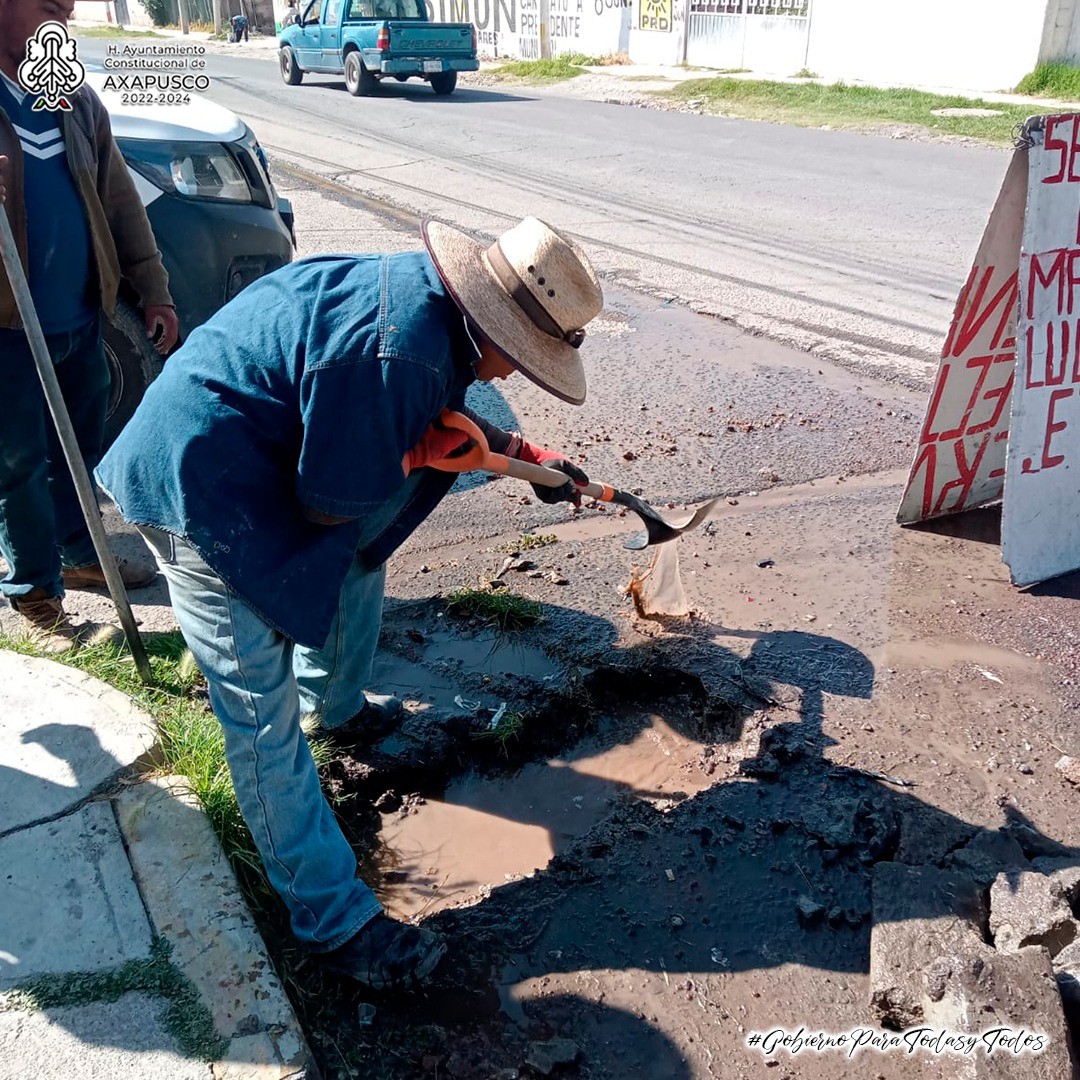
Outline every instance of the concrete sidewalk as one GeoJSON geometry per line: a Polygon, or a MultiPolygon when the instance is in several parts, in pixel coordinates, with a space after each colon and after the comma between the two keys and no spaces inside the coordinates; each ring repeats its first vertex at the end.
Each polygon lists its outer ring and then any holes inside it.
{"type": "Polygon", "coordinates": [[[57,663],[0,651],[0,903],[0,1076],[62,1080],[296,1080],[316,1077],[308,1047],[228,864],[203,812],[175,781],[143,778],[155,738],[151,720],[123,695],[92,678],[57,663]]]}

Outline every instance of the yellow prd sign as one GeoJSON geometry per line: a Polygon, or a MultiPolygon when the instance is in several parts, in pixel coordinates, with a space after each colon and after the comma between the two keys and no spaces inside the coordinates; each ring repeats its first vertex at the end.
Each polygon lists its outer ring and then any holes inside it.
{"type": "Polygon", "coordinates": [[[639,30],[651,31],[670,32],[672,28],[673,20],[672,16],[673,0],[640,0],[639,23],[639,30]]]}

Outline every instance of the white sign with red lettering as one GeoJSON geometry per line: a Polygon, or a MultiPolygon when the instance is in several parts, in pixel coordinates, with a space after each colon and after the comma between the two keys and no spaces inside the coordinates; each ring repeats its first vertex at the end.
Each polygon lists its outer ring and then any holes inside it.
{"type": "Polygon", "coordinates": [[[1002,531],[1002,552],[1015,584],[1030,584],[1080,568],[1080,115],[1070,114],[1033,118],[1026,126],[1029,166],[1027,203],[1019,262],[1018,356],[1009,435],[1002,531]]]}
{"type": "Polygon", "coordinates": [[[903,525],[960,512],[1001,498],[1004,483],[1010,400],[1015,372],[1017,274],[1028,184],[1027,150],[1019,148],[1013,156],[969,274],[959,296],[942,355],[907,486],[897,517],[903,525]]]}

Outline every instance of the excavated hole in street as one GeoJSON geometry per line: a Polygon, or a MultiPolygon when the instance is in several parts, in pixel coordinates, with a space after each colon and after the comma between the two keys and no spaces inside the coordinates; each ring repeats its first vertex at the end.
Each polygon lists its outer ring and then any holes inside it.
{"type": "Polygon", "coordinates": [[[738,706],[710,703],[698,677],[661,664],[576,669],[531,642],[542,635],[529,630],[506,633],[443,614],[432,604],[411,605],[406,616],[386,619],[390,629],[373,669],[372,687],[401,697],[411,719],[355,761],[336,761],[330,768],[331,787],[355,844],[366,853],[364,877],[373,882],[388,913],[404,920],[481,902],[495,888],[541,870],[625,802],[639,800],[663,811],[718,782],[712,742],[728,740],[717,717],[733,715],[738,706]],[[495,712],[505,703],[504,718],[521,728],[506,735],[489,729],[495,712]]]}
{"type": "Polygon", "coordinates": [[[489,896],[491,888],[545,868],[553,857],[607,816],[622,798],[641,798],[661,807],[708,787],[713,781],[700,766],[702,744],[686,735],[660,712],[628,706],[617,714],[603,714],[594,733],[561,755],[526,765],[513,776],[471,774],[451,782],[440,796],[385,817],[380,839],[385,852],[380,899],[392,915],[403,918],[473,903],[489,896]]]}

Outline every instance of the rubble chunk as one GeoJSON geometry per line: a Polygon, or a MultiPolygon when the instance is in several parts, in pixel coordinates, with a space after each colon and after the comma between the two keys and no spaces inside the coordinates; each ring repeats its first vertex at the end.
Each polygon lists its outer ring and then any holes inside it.
{"type": "Polygon", "coordinates": [[[1074,785],[1080,785],[1080,761],[1068,755],[1063,755],[1056,763],[1055,767],[1061,774],[1063,779],[1074,785]]]}
{"type": "MultiPolygon", "coordinates": [[[[1043,874],[1036,870],[999,873],[991,887],[989,927],[999,952],[1014,952],[1031,945],[1044,945],[1052,958],[1076,938],[1078,928],[1069,903],[1070,897],[1080,885],[1080,868],[1068,866],[1043,874]]],[[[1060,860],[1048,860],[1052,866],[1060,860]]]]}
{"type": "Polygon", "coordinates": [[[1080,1020],[1080,941],[1075,941],[1062,949],[1052,961],[1052,965],[1067,1017],[1075,1024],[1080,1020]]]}
{"type": "Polygon", "coordinates": [[[922,1022],[926,995],[925,972],[938,957],[971,952],[984,947],[981,930],[986,912],[978,886],[964,875],[931,867],[914,867],[899,863],[879,863],[873,867],[872,892],[873,917],[870,964],[871,1007],[881,1021],[903,1030],[922,1022]]]}
{"type": "Polygon", "coordinates": [[[1011,1036],[1030,1039],[1041,1037],[1042,1053],[1015,1052],[1016,1047],[999,1047],[990,1055],[980,1049],[973,1061],[974,1069],[962,1075],[978,1080],[1058,1080],[1075,1075],[1069,1036],[1048,952],[1039,946],[1002,954],[981,943],[968,952],[940,956],[927,970],[927,994],[924,1000],[924,1022],[931,1027],[978,1034],[997,1028],[1011,1028],[1011,1036]]]}
{"type": "Polygon", "coordinates": [[[796,908],[798,919],[803,926],[808,927],[820,922],[826,910],[824,905],[810,897],[805,895],[800,895],[796,903],[796,908]]]}
{"type": "Polygon", "coordinates": [[[559,1066],[574,1064],[580,1055],[580,1047],[572,1041],[564,1038],[557,1038],[544,1042],[534,1042],[529,1044],[525,1064],[542,1076],[551,1076],[559,1066]]]}
{"type": "Polygon", "coordinates": [[[1028,864],[1023,850],[1015,837],[1002,829],[997,831],[982,830],[963,846],[953,853],[946,862],[946,867],[966,874],[982,886],[990,886],[1002,871],[1027,868],[1028,864]]]}

